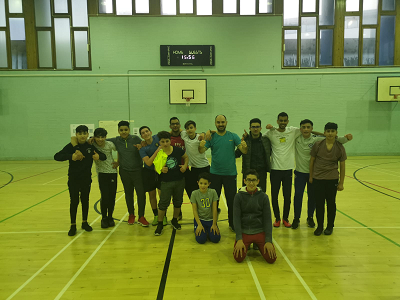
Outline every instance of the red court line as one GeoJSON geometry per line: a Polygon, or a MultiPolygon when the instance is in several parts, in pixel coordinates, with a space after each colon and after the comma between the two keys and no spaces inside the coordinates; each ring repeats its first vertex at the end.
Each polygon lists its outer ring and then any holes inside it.
{"type": "Polygon", "coordinates": [[[17,180],[11,182],[10,184],[21,181],[27,179],[37,176],[50,172],[54,171],[55,170],[62,169],[60,168],[64,168],[67,166],[65,166],[58,168],[54,169],[44,172],[40,173],[30,176],[17,180]]]}
{"type": "MultiPolygon", "coordinates": [[[[360,181],[366,183],[382,188],[393,192],[398,193],[400,194],[400,192],[398,191],[393,190],[379,185],[375,184],[365,181],[358,179],[360,181]]],[[[356,179],[352,177],[347,175],[345,176],[353,179],[356,179]]]]}

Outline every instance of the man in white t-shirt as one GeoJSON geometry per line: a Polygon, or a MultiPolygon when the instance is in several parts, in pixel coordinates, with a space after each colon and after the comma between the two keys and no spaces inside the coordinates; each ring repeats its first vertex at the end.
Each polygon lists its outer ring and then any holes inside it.
{"type": "Polygon", "coordinates": [[[189,158],[189,166],[191,167],[189,175],[186,179],[186,185],[185,185],[188,196],[190,198],[193,191],[198,189],[198,176],[204,172],[209,173],[210,171],[210,165],[205,153],[200,153],[199,148],[200,144],[204,146],[205,145],[204,134],[201,142],[198,138],[202,135],[196,133],[196,124],[193,120],[188,120],[184,126],[186,131],[181,131],[180,135],[184,142],[185,142],[186,152],[189,158]]]}
{"type": "Polygon", "coordinates": [[[282,183],[284,201],[283,214],[283,223],[285,227],[292,227],[288,220],[291,201],[292,177],[292,173],[295,166],[295,140],[301,133],[299,128],[295,127],[287,127],[289,121],[287,113],[281,112],[278,116],[277,123],[279,127],[274,129],[271,125],[267,125],[267,129],[271,129],[264,134],[270,139],[272,148],[271,161],[270,183],[271,185],[271,195],[272,205],[275,217],[274,227],[279,227],[281,222],[278,198],[280,187],[282,183]]]}

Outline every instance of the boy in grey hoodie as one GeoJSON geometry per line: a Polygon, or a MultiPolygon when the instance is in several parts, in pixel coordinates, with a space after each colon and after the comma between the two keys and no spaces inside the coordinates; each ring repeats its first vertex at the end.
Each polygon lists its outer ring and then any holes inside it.
{"type": "Polygon", "coordinates": [[[261,189],[257,187],[259,180],[259,175],[254,169],[250,169],[243,174],[245,186],[241,188],[234,198],[233,221],[236,234],[236,240],[233,253],[234,257],[237,262],[242,262],[245,258],[251,243],[256,244],[260,252],[266,261],[271,264],[276,261],[276,254],[275,249],[272,243],[272,223],[270,205],[268,197],[261,189]]]}

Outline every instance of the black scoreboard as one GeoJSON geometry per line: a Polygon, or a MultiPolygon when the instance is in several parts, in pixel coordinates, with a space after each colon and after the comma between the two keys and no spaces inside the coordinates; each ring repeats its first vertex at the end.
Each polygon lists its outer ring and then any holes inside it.
{"type": "Polygon", "coordinates": [[[215,45],[160,45],[160,60],[161,66],[215,66],[215,45]]]}

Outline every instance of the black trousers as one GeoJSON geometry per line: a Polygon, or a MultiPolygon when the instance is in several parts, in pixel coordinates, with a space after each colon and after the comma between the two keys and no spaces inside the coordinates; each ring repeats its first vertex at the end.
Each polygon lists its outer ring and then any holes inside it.
{"type": "Polygon", "coordinates": [[[271,170],[270,174],[271,192],[272,203],[274,214],[276,220],[281,220],[278,199],[279,191],[282,183],[283,195],[284,198],[283,217],[284,220],[288,220],[288,217],[290,209],[291,201],[292,179],[292,169],[288,170],[271,170]]]}
{"type": "Polygon", "coordinates": [[[71,224],[76,223],[76,218],[78,205],[81,200],[82,210],[82,220],[87,220],[88,215],[89,203],[89,197],[91,186],[91,182],[92,182],[91,178],[88,180],[80,181],[68,179],[68,183],[70,198],[70,216],[71,224]]]}
{"type": "Polygon", "coordinates": [[[199,175],[204,172],[209,173],[210,171],[210,166],[206,166],[208,167],[199,168],[191,167],[190,174],[189,176],[185,177],[186,182],[185,184],[185,188],[189,198],[190,198],[193,191],[198,189],[198,183],[197,183],[199,175]]]}
{"type": "Polygon", "coordinates": [[[336,198],[338,182],[338,179],[332,180],[323,180],[313,179],[313,184],[316,206],[316,213],[317,223],[319,228],[323,228],[324,223],[325,205],[325,200],[327,205],[327,227],[332,228],[334,227],[334,223],[336,214],[336,198]]]}
{"type": "Polygon", "coordinates": [[[107,217],[112,218],[113,213],[115,205],[115,200],[117,188],[117,173],[100,173],[98,174],[100,193],[101,191],[101,202],[100,202],[102,218],[106,219],[107,217]]]}
{"type": "Polygon", "coordinates": [[[126,203],[129,214],[134,214],[134,190],[136,190],[138,206],[139,216],[140,217],[144,216],[145,208],[145,204],[146,197],[143,184],[142,175],[142,170],[134,171],[127,171],[121,168],[120,167],[119,173],[124,187],[126,203]]]}
{"type": "MultiPolygon", "coordinates": [[[[221,194],[222,186],[224,187],[225,195],[227,203],[228,209],[228,218],[229,226],[233,228],[233,204],[235,195],[237,191],[237,175],[221,175],[211,174],[211,183],[210,188],[215,189],[219,198],[221,194]]],[[[219,199],[218,203],[219,206],[219,199]]]]}
{"type": "MultiPolygon", "coordinates": [[[[260,187],[264,193],[266,193],[267,185],[267,171],[265,170],[256,170],[259,175],[259,182],[258,187],[260,187]]],[[[245,186],[244,180],[243,182],[244,176],[242,179],[242,186],[245,186]]]]}

